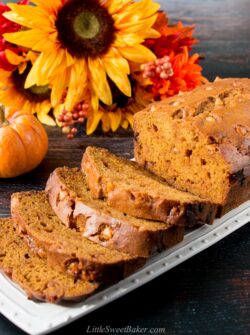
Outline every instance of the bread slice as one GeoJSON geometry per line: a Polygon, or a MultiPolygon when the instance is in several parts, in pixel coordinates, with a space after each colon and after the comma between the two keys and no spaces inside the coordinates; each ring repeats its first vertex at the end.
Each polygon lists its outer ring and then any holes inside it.
{"type": "Polygon", "coordinates": [[[55,212],[65,225],[79,230],[86,237],[108,248],[115,249],[131,254],[147,257],[155,251],[164,249],[177,243],[183,239],[184,232],[184,228],[175,226],[171,223],[164,223],[135,218],[120,212],[108,206],[106,202],[93,199],[87,188],[85,178],[80,169],[63,167],[65,168],[57,168],[51,175],[47,183],[46,190],[48,194],[50,203],[55,212]]]}
{"type": "Polygon", "coordinates": [[[131,215],[142,218],[162,221],[167,223],[190,226],[207,223],[209,224],[213,223],[217,208],[215,205],[210,202],[188,193],[180,191],[164,183],[161,179],[146,171],[136,163],[114,155],[104,148],[88,147],[86,150],[82,160],[82,169],[86,176],[87,183],[94,198],[106,198],[109,205],[118,210],[131,215]]]}
{"type": "Polygon", "coordinates": [[[58,271],[47,264],[46,260],[34,255],[21,237],[17,235],[11,219],[0,219],[0,269],[24,289],[30,299],[33,299],[55,303],[62,300],[77,301],[86,297],[97,290],[100,284],[96,282],[93,282],[80,279],[75,280],[73,277],[58,271]]]}
{"type": "Polygon", "coordinates": [[[145,263],[145,259],[113,250],[107,249],[87,239],[80,233],[65,226],[54,213],[49,203],[45,192],[38,192],[34,191],[32,192],[16,193],[12,195],[11,204],[11,210],[13,219],[15,223],[19,228],[19,233],[23,235],[30,248],[40,255],[46,257],[50,263],[76,278],[101,281],[109,283],[113,281],[118,280],[128,275],[145,263]]]}

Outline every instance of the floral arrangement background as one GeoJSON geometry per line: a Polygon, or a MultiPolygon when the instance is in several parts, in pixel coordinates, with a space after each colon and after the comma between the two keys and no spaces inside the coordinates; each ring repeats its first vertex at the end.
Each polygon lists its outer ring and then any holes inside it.
{"type": "Polygon", "coordinates": [[[191,54],[192,46],[198,42],[193,36],[194,26],[185,26],[180,22],[174,25],[170,25],[167,14],[160,11],[160,5],[151,0],[132,1],[128,0],[45,0],[24,0],[16,4],[0,5],[0,102],[5,105],[7,113],[11,115],[14,110],[24,110],[36,115],[43,124],[60,126],[69,139],[74,137],[82,125],[86,123],[86,134],[91,135],[100,124],[104,132],[115,131],[120,127],[126,129],[133,124],[133,115],[151,102],[164,99],[184,91],[191,90],[205,82],[199,62],[201,56],[197,53],[191,54]]]}

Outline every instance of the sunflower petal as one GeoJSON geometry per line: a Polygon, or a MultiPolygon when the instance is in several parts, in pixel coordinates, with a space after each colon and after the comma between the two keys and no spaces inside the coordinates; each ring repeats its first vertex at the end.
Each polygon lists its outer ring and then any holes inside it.
{"type": "Polygon", "coordinates": [[[122,119],[122,113],[119,107],[118,109],[113,112],[108,113],[110,120],[111,129],[114,133],[119,127],[122,119]]]}
{"type": "Polygon", "coordinates": [[[53,115],[55,119],[56,124],[57,124],[60,128],[62,124],[58,120],[59,115],[61,115],[64,109],[65,108],[63,104],[60,104],[56,106],[53,109],[53,115]]]}
{"type": "Polygon", "coordinates": [[[46,75],[46,70],[44,70],[45,66],[44,66],[43,62],[46,61],[46,55],[45,55],[42,53],[41,53],[33,65],[26,79],[25,86],[24,88],[26,89],[31,87],[35,85],[43,86],[48,84],[48,81],[46,75]]]}
{"type": "Polygon", "coordinates": [[[101,120],[102,124],[102,128],[103,132],[109,132],[111,128],[111,121],[109,117],[109,114],[105,112],[104,112],[101,120]]]}
{"type": "Polygon", "coordinates": [[[9,49],[7,49],[5,50],[5,54],[7,58],[7,59],[10,63],[14,65],[18,65],[23,62],[25,61],[25,57],[21,56],[20,56],[9,49]]]}
{"type": "Polygon", "coordinates": [[[153,61],[157,58],[156,57],[153,52],[149,50],[149,49],[142,45],[135,45],[133,46],[128,46],[123,48],[119,48],[119,53],[120,51],[121,55],[130,61],[132,61],[136,63],[144,63],[148,62],[153,61]]]}
{"type": "Polygon", "coordinates": [[[41,0],[32,0],[31,2],[37,5],[42,9],[49,12],[56,14],[58,12],[58,8],[60,8],[62,4],[62,1],[60,0],[45,0],[47,1],[41,0]]]}
{"type": "Polygon", "coordinates": [[[92,59],[93,58],[88,58],[88,64],[90,72],[90,75],[93,87],[97,95],[102,102],[107,105],[111,105],[112,103],[112,96],[110,88],[107,79],[106,72],[104,67],[103,62],[100,58],[92,59]]]}
{"type": "Polygon", "coordinates": [[[125,118],[126,116],[126,119],[129,123],[131,127],[132,129],[133,127],[134,122],[134,118],[133,114],[129,113],[126,113],[125,118]]]}
{"type": "Polygon", "coordinates": [[[116,29],[119,31],[119,30],[123,30],[125,34],[134,33],[139,33],[142,35],[146,33],[153,25],[157,19],[158,15],[156,14],[148,18],[138,20],[138,19],[134,21],[131,18],[130,20],[120,24],[115,24],[116,29]]]}
{"type": "Polygon", "coordinates": [[[126,8],[126,11],[121,12],[115,15],[114,16],[115,20],[115,24],[118,25],[124,23],[137,22],[141,19],[143,19],[149,17],[153,15],[160,9],[160,4],[156,3],[151,0],[143,0],[141,1],[132,3],[131,5],[126,8]]]}
{"type": "Polygon", "coordinates": [[[66,69],[62,74],[61,76],[56,75],[56,76],[51,78],[50,80],[51,88],[51,103],[53,107],[58,106],[56,105],[60,104],[63,94],[65,91],[69,80],[69,76],[68,72],[70,72],[66,69]]]}
{"type": "Polygon", "coordinates": [[[123,7],[131,2],[131,0],[102,0],[101,3],[108,11],[110,15],[112,15],[122,9],[123,7]]]}
{"type": "Polygon", "coordinates": [[[97,111],[99,108],[99,99],[94,90],[92,89],[90,101],[92,109],[92,110],[97,111]]]}
{"type": "Polygon", "coordinates": [[[88,115],[87,124],[87,135],[91,135],[96,129],[98,125],[102,118],[103,114],[103,112],[99,110],[95,110],[90,112],[90,115],[88,115]]]}
{"type": "Polygon", "coordinates": [[[49,126],[55,126],[56,124],[52,117],[45,113],[37,113],[37,117],[41,123],[42,123],[49,126]]]}
{"type": "Polygon", "coordinates": [[[41,103],[40,104],[40,105],[34,103],[34,106],[35,108],[39,106],[40,107],[38,111],[37,112],[37,116],[40,121],[41,122],[49,126],[55,126],[56,124],[53,118],[47,114],[50,112],[51,106],[49,102],[50,101],[45,101],[41,103]]]}
{"type": "Polygon", "coordinates": [[[18,67],[18,70],[19,74],[23,74],[25,71],[27,67],[27,63],[25,62],[21,63],[18,67]]]}
{"type": "Polygon", "coordinates": [[[146,38],[144,39],[149,39],[149,38],[153,39],[158,38],[161,36],[159,32],[157,30],[150,28],[152,29],[148,29],[147,33],[146,31],[144,37],[146,38]]]}
{"type": "Polygon", "coordinates": [[[11,10],[11,11],[6,12],[2,15],[11,21],[12,21],[26,27],[31,28],[41,28],[41,26],[45,26],[46,27],[51,26],[51,24],[47,17],[46,12],[43,11],[38,7],[10,3],[8,5],[11,10]]]}
{"type": "Polygon", "coordinates": [[[15,44],[20,45],[27,48],[32,49],[36,51],[43,51],[34,48],[34,45],[38,44],[42,39],[43,41],[47,40],[46,45],[45,47],[44,45],[44,49],[53,50],[54,48],[54,44],[49,41],[47,37],[47,34],[38,29],[31,29],[33,30],[21,31],[13,33],[9,33],[3,34],[3,36],[7,41],[12,43],[15,44]]]}
{"type": "Polygon", "coordinates": [[[67,94],[65,102],[65,106],[67,110],[71,111],[76,104],[76,103],[80,102],[81,97],[82,97],[87,85],[87,67],[86,62],[83,58],[83,60],[79,60],[74,63],[70,69],[70,77],[67,94]]]}
{"type": "Polygon", "coordinates": [[[129,125],[128,121],[127,120],[123,120],[121,123],[121,127],[124,129],[127,129],[129,125]]]}
{"type": "Polygon", "coordinates": [[[106,71],[108,75],[111,79],[114,82],[121,92],[130,97],[132,92],[131,91],[131,85],[128,77],[126,72],[124,70],[122,62],[124,58],[120,57],[121,58],[115,57],[117,58],[111,57],[104,57],[103,61],[106,71]]]}

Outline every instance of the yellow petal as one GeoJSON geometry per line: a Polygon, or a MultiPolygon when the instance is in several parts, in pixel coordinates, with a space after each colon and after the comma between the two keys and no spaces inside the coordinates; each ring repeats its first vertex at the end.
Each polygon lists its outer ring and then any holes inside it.
{"type": "Polygon", "coordinates": [[[128,121],[127,120],[123,120],[121,123],[121,127],[124,129],[127,129],[129,125],[128,121]]]}
{"type": "Polygon", "coordinates": [[[87,124],[87,135],[91,135],[96,129],[98,125],[102,118],[103,114],[103,112],[99,110],[95,110],[97,111],[91,111],[89,117],[88,115],[87,124]]]}
{"type": "Polygon", "coordinates": [[[25,59],[23,56],[20,56],[15,53],[9,49],[6,49],[5,52],[6,57],[9,62],[14,65],[18,65],[26,60],[25,59]]]}
{"type": "Polygon", "coordinates": [[[49,126],[55,126],[56,124],[52,117],[48,115],[48,114],[50,110],[49,106],[44,106],[44,107],[41,112],[40,110],[37,114],[37,116],[40,122],[49,126]]]}
{"type": "Polygon", "coordinates": [[[56,106],[53,109],[53,115],[55,119],[56,124],[60,127],[62,126],[61,122],[58,121],[58,118],[60,114],[61,116],[63,109],[64,111],[64,107],[65,108],[63,104],[60,104],[56,106]]]}
{"type": "Polygon", "coordinates": [[[146,40],[147,39],[150,38],[155,39],[153,38],[158,38],[162,35],[156,30],[151,28],[152,29],[150,29],[146,32],[144,36],[146,40]]]}
{"type": "Polygon", "coordinates": [[[39,7],[30,6],[26,5],[20,5],[11,3],[7,5],[9,6],[9,7],[12,11],[5,12],[3,15],[9,20],[29,28],[39,28],[51,26],[51,22],[48,19],[46,12],[42,11],[39,7]]]}
{"type": "Polygon", "coordinates": [[[99,99],[94,90],[92,89],[91,93],[91,97],[90,102],[91,100],[91,106],[94,111],[97,111],[99,108],[99,99]]]}
{"type": "Polygon", "coordinates": [[[107,57],[109,56],[103,58],[103,61],[107,74],[116,85],[122,93],[123,93],[127,96],[131,96],[131,85],[129,79],[127,75],[126,68],[124,68],[123,60],[125,60],[120,56],[112,57],[112,54],[111,57],[107,57]]]}
{"type": "Polygon", "coordinates": [[[18,70],[19,74],[23,74],[25,71],[27,67],[27,63],[25,62],[21,63],[18,67],[18,70]]]}
{"type": "Polygon", "coordinates": [[[50,12],[56,14],[61,6],[62,5],[62,1],[60,0],[32,0],[33,3],[37,5],[42,9],[48,12],[50,12]]]}
{"type": "Polygon", "coordinates": [[[110,88],[107,79],[105,68],[103,62],[100,58],[92,59],[93,58],[88,58],[88,64],[90,72],[90,75],[92,83],[93,88],[95,91],[97,95],[102,102],[107,105],[111,105],[112,103],[112,96],[110,88]]]}
{"type": "Polygon", "coordinates": [[[36,44],[40,43],[41,40],[47,41],[46,47],[43,48],[52,48],[53,51],[54,44],[51,44],[48,39],[48,35],[46,33],[42,33],[41,30],[37,29],[31,29],[33,30],[21,31],[13,33],[7,33],[3,35],[6,40],[14,44],[20,45],[27,48],[32,49],[36,51],[43,51],[33,48],[36,44]]]}
{"type": "Polygon", "coordinates": [[[38,57],[40,55],[37,53],[32,51],[28,51],[28,53],[26,55],[26,62],[27,60],[31,61],[32,64],[34,64],[34,63],[38,57]]]}
{"type": "Polygon", "coordinates": [[[139,35],[140,34],[133,33],[129,34],[125,33],[117,33],[115,41],[113,45],[118,48],[121,47],[132,46],[136,44],[140,44],[144,42],[145,38],[139,35]]]}
{"type": "Polygon", "coordinates": [[[121,12],[115,15],[114,14],[115,20],[115,24],[131,23],[135,23],[142,19],[149,17],[153,15],[160,9],[160,4],[156,3],[151,0],[144,0],[133,3],[126,8],[126,11],[121,12]]]}
{"type": "Polygon", "coordinates": [[[67,69],[64,70],[66,71],[62,71],[62,75],[53,77],[50,79],[51,89],[51,103],[53,107],[58,106],[56,105],[60,104],[62,97],[65,91],[69,81],[69,70],[67,69]]]}
{"type": "Polygon", "coordinates": [[[108,10],[109,14],[113,15],[115,13],[120,10],[126,5],[132,1],[130,0],[102,0],[101,3],[104,7],[108,10]]]}
{"type": "Polygon", "coordinates": [[[123,34],[136,33],[134,32],[139,33],[142,35],[146,33],[147,33],[148,30],[151,29],[156,20],[158,16],[156,13],[155,15],[151,16],[151,17],[135,21],[131,20],[128,20],[130,21],[119,24],[115,24],[116,29],[119,31],[123,31],[125,33],[123,34]]]}
{"type": "Polygon", "coordinates": [[[144,63],[148,62],[153,61],[157,58],[156,57],[153,52],[149,50],[149,49],[142,45],[135,45],[132,47],[128,46],[123,48],[119,48],[119,52],[120,52],[122,56],[130,61],[137,63],[144,63]]]}
{"type": "Polygon", "coordinates": [[[126,113],[126,116],[125,116],[131,127],[132,128],[133,128],[134,118],[133,114],[129,113],[126,113]]]}
{"type": "Polygon", "coordinates": [[[79,60],[76,60],[74,64],[70,68],[70,77],[69,81],[67,94],[65,102],[65,106],[67,110],[71,111],[76,104],[81,101],[81,97],[82,97],[87,85],[87,68],[86,61],[83,59],[79,60]]]}
{"type": "Polygon", "coordinates": [[[113,112],[108,113],[109,115],[111,126],[112,131],[115,132],[119,127],[121,122],[122,116],[121,110],[119,108],[113,112]]]}
{"type": "Polygon", "coordinates": [[[46,70],[44,70],[44,63],[42,62],[46,61],[46,55],[45,55],[42,53],[41,53],[33,65],[26,79],[25,85],[25,89],[29,88],[35,85],[41,86],[49,84],[48,83],[48,82],[46,74],[46,70]]]}
{"type": "Polygon", "coordinates": [[[109,117],[108,113],[104,112],[101,120],[102,122],[102,128],[103,132],[109,132],[111,128],[111,121],[109,117]]]}

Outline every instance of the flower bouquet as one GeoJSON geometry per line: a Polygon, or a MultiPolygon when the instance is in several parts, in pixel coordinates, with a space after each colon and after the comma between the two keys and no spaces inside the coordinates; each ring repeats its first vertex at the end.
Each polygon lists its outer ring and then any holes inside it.
{"type": "Polygon", "coordinates": [[[100,124],[104,132],[115,131],[120,127],[125,129],[133,125],[133,115],[153,101],[161,100],[187,90],[191,90],[206,81],[202,74],[202,68],[198,64],[200,57],[197,53],[190,55],[191,48],[197,41],[193,36],[194,27],[185,26],[180,22],[174,25],[170,25],[166,14],[160,11],[160,5],[152,0],[131,1],[125,0],[32,0],[30,4],[25,0],[16,4],[0,5],[0,27],[1,31],[0,56],[0,102],[5,105],[9,113],[13,110],[25,110],[36,115],[43,124],[60,126],[69,139],[73,138],[81,125],[85,124],[86,134],[91,135],[100,124]]]}

